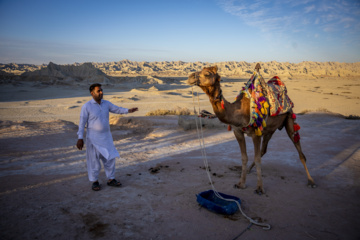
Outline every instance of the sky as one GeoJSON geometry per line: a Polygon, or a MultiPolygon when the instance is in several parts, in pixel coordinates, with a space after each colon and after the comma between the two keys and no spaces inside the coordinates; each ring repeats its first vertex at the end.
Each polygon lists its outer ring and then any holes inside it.
{"type": "Polygon", "coordinates": [[[133,61],[175,61],[194,62],[198,61],[211,63],[226,61],[266,62],[271,61],[298,63],[304,61],[312,61],[325,62],[329,61],[346,62],[360,62],[360,0],[163,0],[53,0],[0,0],[0,63],[47,64],[51,62],[58,64],[67,64],[89,62],[115,62],[127,59],[133,61]]]}

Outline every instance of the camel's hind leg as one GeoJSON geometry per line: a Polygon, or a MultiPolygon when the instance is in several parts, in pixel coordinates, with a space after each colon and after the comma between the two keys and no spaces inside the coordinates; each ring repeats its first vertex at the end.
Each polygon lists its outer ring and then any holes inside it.
{"type": "Polygon", "coordinates": [[[291,118],[291,114],[288,114],[288,115],[285,126],[287,133],[289,137],[294,144],[298,152],[299,156],[300,159],[305,169],[307,175],[308,181],[308,186],[315,188],[316,186],[316,185],[308,170],[306,163],[306,158],[302,151],[300,140],[297,142],[294,141],[294,119],[291,118]]]}

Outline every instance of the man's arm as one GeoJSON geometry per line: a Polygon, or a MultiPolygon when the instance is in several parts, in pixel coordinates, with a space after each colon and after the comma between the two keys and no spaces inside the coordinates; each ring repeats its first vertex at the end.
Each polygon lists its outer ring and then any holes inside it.
{"type": "Polygon", "coordinates": [[[84,133],[85,126],[88,120],[88,113],[87,113],[85,105],[84,105],[81,110],[80,116],[79,129],[77,133],[78,137],[78,140],[76,145],[79,150],[83,150],[82,149],[84,145],[83,137],[84,133]]]}
{"type": "Polygon", "coordinates": [[[133,108],[129,109],[120,107],[115,105],[110,102],[108,102],[109,104],[109,110],[111,113],[122,114],[132,113],[139,110],[137,109],[139,108],[133,108]]]}

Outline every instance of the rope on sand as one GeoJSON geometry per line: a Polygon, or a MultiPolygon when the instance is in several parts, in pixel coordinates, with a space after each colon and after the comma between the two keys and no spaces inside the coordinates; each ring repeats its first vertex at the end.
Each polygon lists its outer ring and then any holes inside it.
{"type": "MultiPolygon", "coordinates": [[[[198,122],[199,121],[195,120],[196,123],[197,133],[201,149],[202,156],[209,181],[216,196],[221,199],[227,201],[231,201],[236,203],[241,213],[245,218],[249,220],[250,223],[258,226],[262,226],[264,230],[270,230],[271,228],[270,224],[260,223],[247,216],[243,211],[239,202],[233,199],[227,199],[221,196],[215,188],[211,179],[211,174],[210,174],[208,161],[206,153],[205,146],[204,138],[202,128],[201,118],[199,118],[200,128],[198,126],[198,122]]],[[[194,92],[192,87],[192,92],[194,109],[195,115],[196,113],[195,103],[194,96],[194,92]]],[[[198,105],[199,111],[200,113],[200,107],[199,94],[197,92],[198,101],[198,105]]],[[[245,231],[251,227],[250,224],[245,230],[245,231]]],[[[242,233],[235,238],[235,239],[239,237],[243,232],[242,233]]]]}

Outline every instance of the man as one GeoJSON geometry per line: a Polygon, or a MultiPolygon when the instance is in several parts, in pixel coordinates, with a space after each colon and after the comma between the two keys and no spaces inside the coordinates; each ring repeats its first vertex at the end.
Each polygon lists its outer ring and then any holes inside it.
{"type": "Polygon", "coordinates": [[[89,89],[93,99],[89,101],[82,106],[80,117],[79,129],[77,133],[78,137],[77,146],[78,150],[82,150],[84,143],[83,137],[85,125],[87,126],[86,143],[86,153],[88,176],[90,181],[92,181],[92,190],[97,191],[101,189],[98,179],[99,173],[101,169],[100,159],[102,160],[106,175],[108,179],[107,185],[116,187],[120,187],[121,183],[115,179],[115,158],[120,156],[113,143],[112,134],[111,136],[109,121],[109,112],[120,114],[132,113],[138,110],[138,108],[133,108],[129,109],[116,106],[110,102],[102,99],[103,97],[103,91],[100,84],[96,83],[91,85],[89,89]]]}

